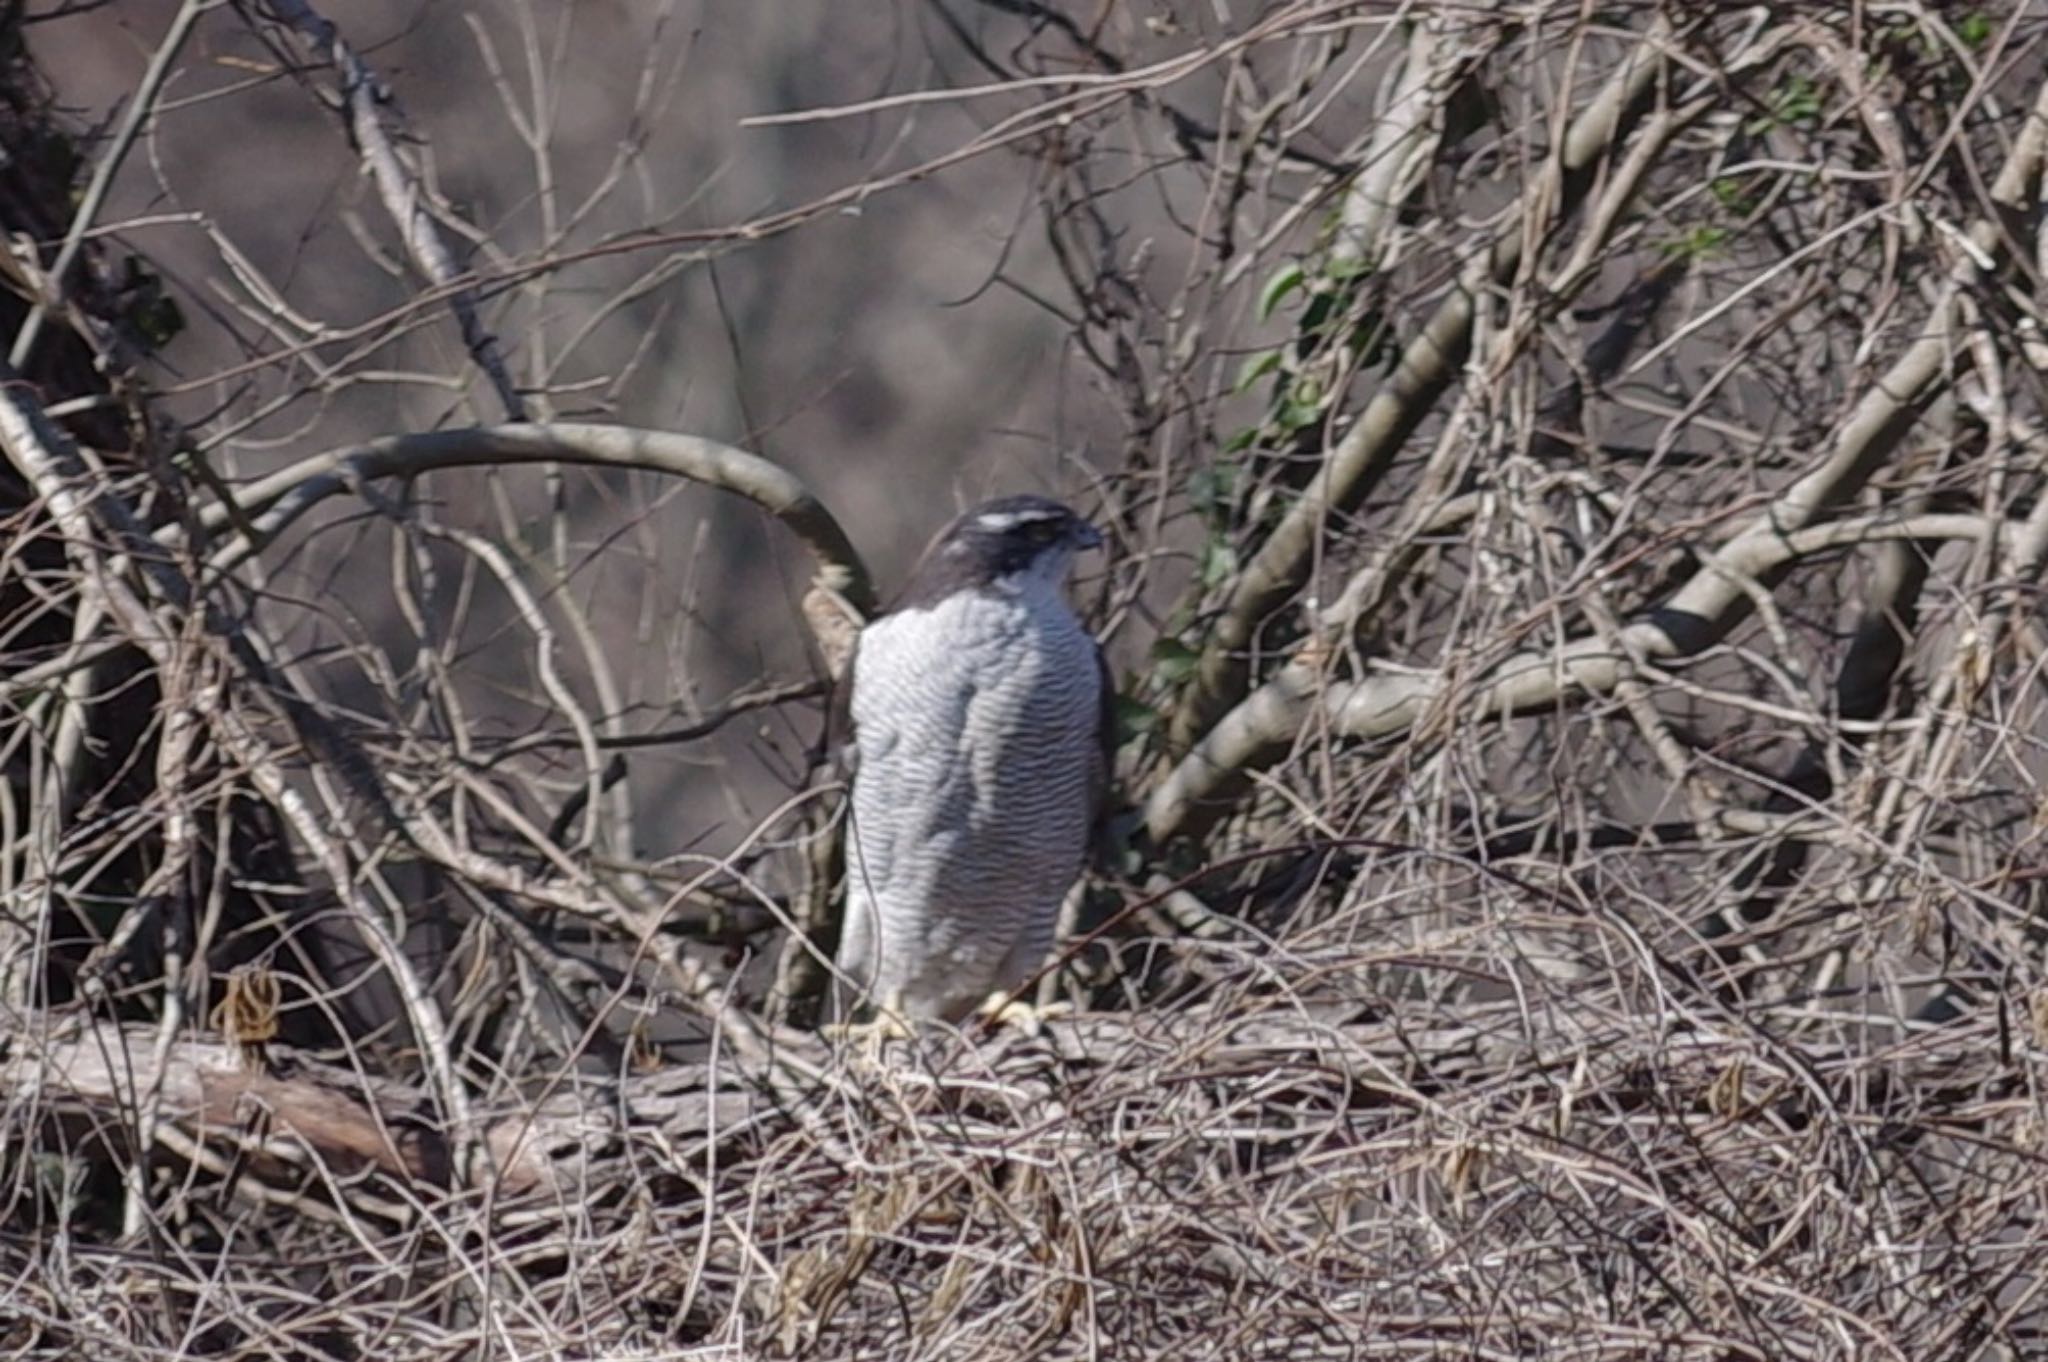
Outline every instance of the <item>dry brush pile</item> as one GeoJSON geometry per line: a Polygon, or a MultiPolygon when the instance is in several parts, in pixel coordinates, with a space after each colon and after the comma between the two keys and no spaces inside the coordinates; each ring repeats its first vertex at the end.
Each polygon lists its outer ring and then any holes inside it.
{"type": "MultiPolygon", "coordinates": [[[[706,224],[644,205],[646,143],[631,134],[578,200],[549,149],[559,67],[585,20],[507,0],[469,16],[480,85],[531,152],[517,212],[483,222],[370,46],[300,3],[182,4],[116,116],[89,132],[60,117],[38,50],[100,7],[9,11],[0,206],[6,229],[0,788],[0,1355],[103,1357],[979,1357],[2008,1358],[2048,1350],[2042,923],[2048,855],[2048,427],[2047,21],[2015,5],[1414,5],[1102,6],[987,0],[892,8],[923,76],[772,115],[762,128],[857,127],[870,150],[829,193],[706,224]],[[1055,402],[1028,408],[1113,550],[1081,593],[1120,670],[1124,817],[1043,990],[1079,1006],[1037,1034],[982,1028],[865,1055],[811,1029],[833,935],[837,785],[815,742],[828,675],[879,594],[842,505],[888,469],[804,478],[741,441],[664,431],[643,380],[665,289],[998,162],[1029,184],[988,280],[1051,318],[1055,402]],[[286,94],[324,106],[361,179],[336,214],[407,296],[363,315],[236,243],[243,224],[181,209],[169,131],[198,105],[286,94]],[[788,600],[761,552],[691,558],[687,585],[649,571],[683,483],[804,561],[788,600]],[[728,694],[650,692],[632,678],[718,640],[735,610],[787,633],[728,694]],[[330,440],[349,393],[428,392],[433,418],[330,440]],[[133,243],[169,224],[211,269],[160,273],[133,243]],[[202,49],[218,59],[204,100],[176,78],[202,49]],[[678,614],[706,637],[645,632],[678,614]]],[[[687,7],[652,6],[630,127],[680,117],[687,7]]]]}

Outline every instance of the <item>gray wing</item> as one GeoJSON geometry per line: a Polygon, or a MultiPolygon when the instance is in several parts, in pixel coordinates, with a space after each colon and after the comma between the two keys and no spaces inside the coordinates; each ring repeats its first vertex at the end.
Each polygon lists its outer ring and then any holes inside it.
{"type": "MultiPolygon", "coordinates": [[[[820,939],[818,944],[844,974],[851,975],[854,987],[863,988],[871,980],[876,964],[872,923],[857,921],[848,877],[856,870],[850,840],[852,798],[851,782],[857,759],[852,695],[859,654],[858,635],[828,698],[822,757],[835,776],[847,784],[841,799],[838,846],[831,869],[839,877],[839,914],[827,918],[837,923],[836,940],[820,939]]],[[[842,984],[830,988],[831,1014],[843,1019],[851,1015],[853,998],[842,984]]]]}
{"type": "Polygon", "coordinates": [[[1113,797],[1116,757],[1118,749],[1117,692],[1114,674],[1098,641],[1095,645],[1095,660],[1099,679],[1098,748],[1094,778],[1091,784],[1091,838],[1092,858],[1099,866],[1114,872],[1117,852],[1114,824],[1117,805],[1113,797]]]}

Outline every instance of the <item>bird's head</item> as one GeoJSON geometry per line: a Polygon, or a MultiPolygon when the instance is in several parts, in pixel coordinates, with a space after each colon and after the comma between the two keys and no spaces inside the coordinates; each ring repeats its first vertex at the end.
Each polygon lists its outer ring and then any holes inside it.
{"type": "Polygon", "coordinates": [[[910,596],[928,602],[954,590],[986,588],[1021,590],[1035,585],[1057,589],[1062,584],[1077,552],[1102,546],[1102,535],[1090,524],[1060,502],[1036,495],[1016,495],[991,501],[964,512],[941,533],[924,556],[914,576],[910,596]]]}

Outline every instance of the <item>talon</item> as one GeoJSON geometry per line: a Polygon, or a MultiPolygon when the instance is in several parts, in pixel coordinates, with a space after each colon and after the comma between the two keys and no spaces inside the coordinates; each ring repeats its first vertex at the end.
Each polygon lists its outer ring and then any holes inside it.
{"type": "Polygon", "coordinates": [[[866,1021],[826,1023],[818,1028],[819,1034],[839,1043],[852,1043],[869,1060],[878,1060],[890,1040],[910,1040],[915,1035],[911,1023],[901,1010],[899,999],[893,998],[877,1005],[873,1017],[866,1021]]]}
{"type": "Polygon", "coordinates": [[[1056,1001],[1040,1005],[999,992],[987,999],[977,1011],[990,1024],[995,1026],[1012,1025],[1034,1040],[1043,1032],[1044,1023],[1055,1018],[1073,1015],[1076,1010],[1070,1002],[1056,1001]]]}
{"type": "Polygon", "coordinates": [[[908,1039],[914,1034],[907,1020],[894,1012],[879,1012],[873,1019],[857,1022],[837,1022],[822,1024],[818,1029],[819,1034],[838,1041],[908,1039]]]}

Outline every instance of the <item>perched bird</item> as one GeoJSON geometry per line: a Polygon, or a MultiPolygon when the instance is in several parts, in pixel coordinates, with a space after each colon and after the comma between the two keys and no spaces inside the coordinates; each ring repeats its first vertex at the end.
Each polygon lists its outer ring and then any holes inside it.
{"type": "Polygon", "coordinates": [[[889,1026],[930,1018],[954,1023],[1014,990],[1043,965],[1050,951],[1063,898],[1082,868],[1108,780],[1113,690],[1099,648],[1065,599],[1063,587],[1074,556],[1103,542],[1092,526],[1055,500],[1024,494],[991,501],[960,516],[931,543],[896,604],[861,630],[842,681],[841,752],[852,766],[846,907],[837,967],[889,1026]]]}

